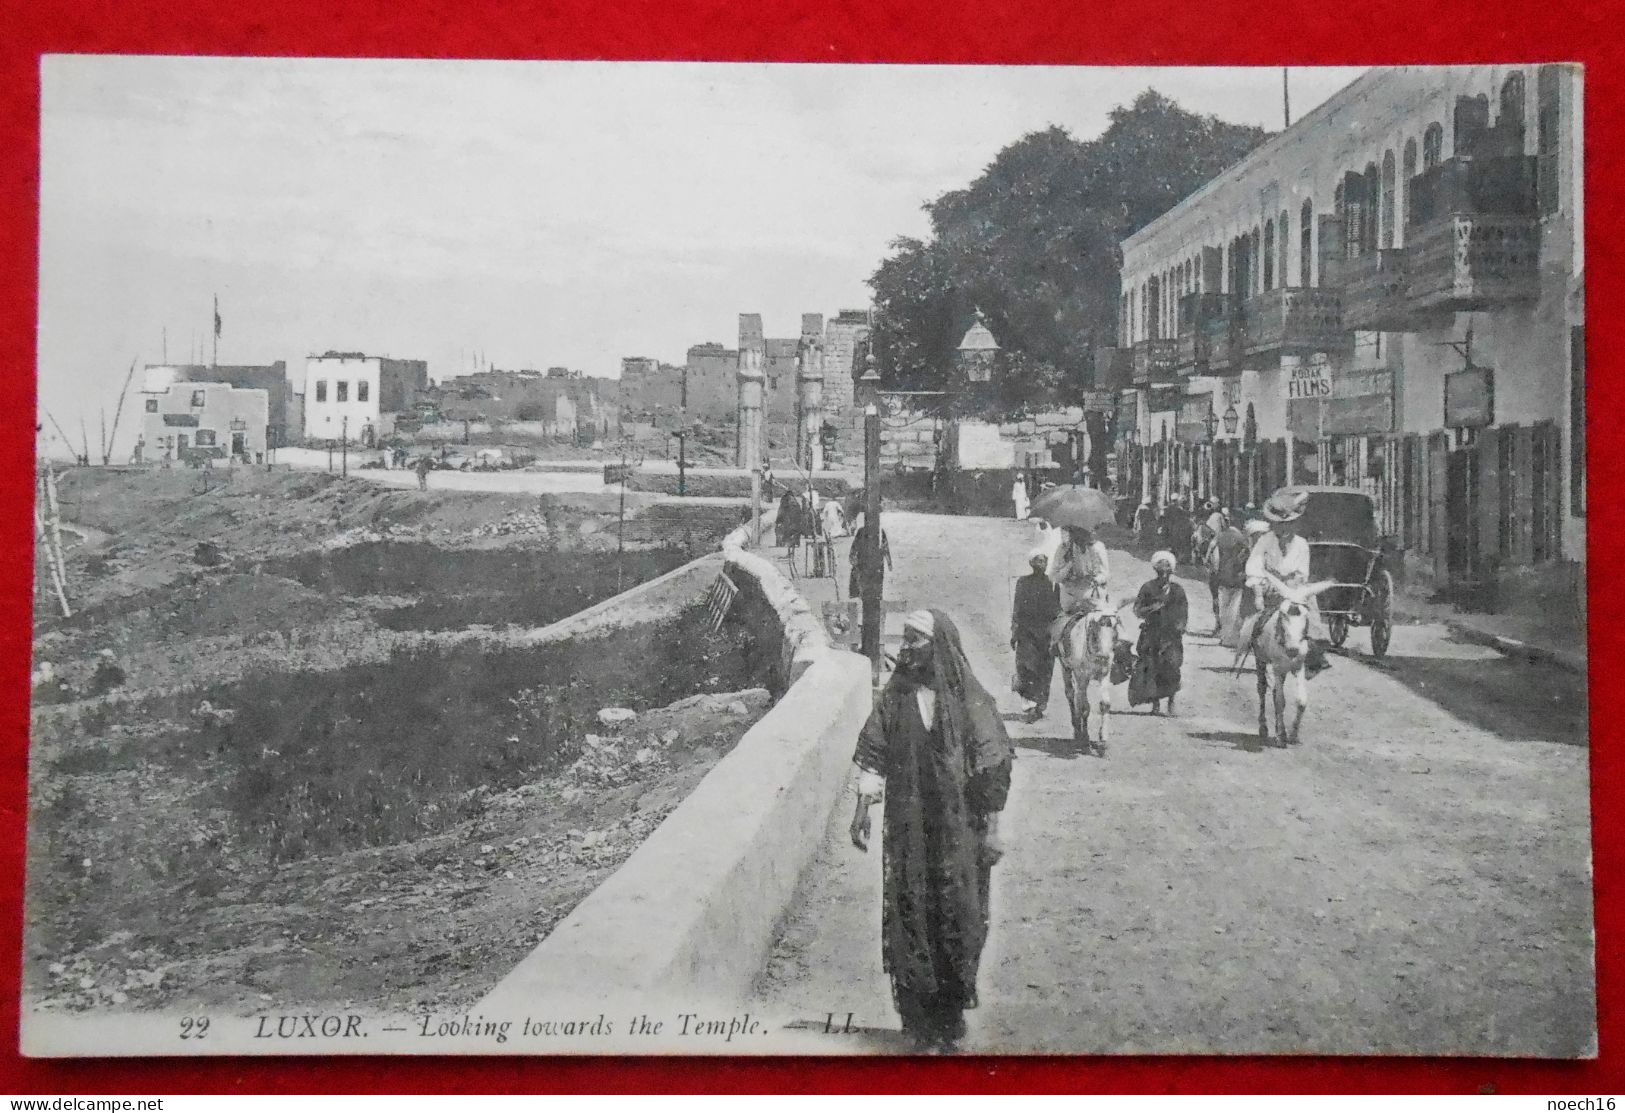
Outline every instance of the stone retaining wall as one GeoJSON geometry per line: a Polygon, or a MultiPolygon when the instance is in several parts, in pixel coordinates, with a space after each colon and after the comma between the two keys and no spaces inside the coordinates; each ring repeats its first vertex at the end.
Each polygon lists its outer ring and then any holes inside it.
{"type": "Polygon", "coordinates": [[[757,592],[771,607],[755,609],[777,625],[790,687],[778,702],[713,769],[631,858],[583,902],[477,1006],[487,1015],[526,1015],[560,1005],[593,1005],[622,1000],[646,1009],[661,1003],[691,1006],[700,1001],[743,1002],[767,957],[773,932],[817,848],[848,776],[855,739],[871,708],[871,668],[863,657],[832,647],[811,608],[771,563],[731,542],[722,555],[728,573],[744,591],[757,592]]]}

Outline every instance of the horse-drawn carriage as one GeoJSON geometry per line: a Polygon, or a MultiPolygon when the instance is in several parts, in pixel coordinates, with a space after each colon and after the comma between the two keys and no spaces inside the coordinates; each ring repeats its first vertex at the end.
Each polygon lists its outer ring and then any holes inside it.
{"type": "Polygon", "coordinates": [[[1311,580],[1334,582],[1317,596],[1319,608],[1333,646],[1342,647],[1352,626],[1369,627],[1372,655],[1384,656],[1390,644],[1394,587],[1392,575],[1384,566],[1373,498],[1364,492],[1343,487],[1317,486],[1296,488],[1309,494],[1298,528],[1311,547],[1311,580]]]}

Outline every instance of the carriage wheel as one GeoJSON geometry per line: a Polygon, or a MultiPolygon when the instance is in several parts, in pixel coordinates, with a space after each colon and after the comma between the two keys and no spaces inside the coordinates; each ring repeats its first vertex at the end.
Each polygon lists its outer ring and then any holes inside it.
{"type": "Polygon", "coordinates": [[[1348,617],[1341,615],[1335,615],[1328,618],[1328,632],[1332,645],[1337,648],[1342,648],[1347,639],[1350,626],[1348,617]]]}
{"type": "Polygon", "coordinates": [[[1391,574],[1385,570],[1378,573],[1372,589],[1370,626],[1372,654],[1380,658],[1385,655],[1389,647],[1392,628],[1393,582],[1391,574]]]}

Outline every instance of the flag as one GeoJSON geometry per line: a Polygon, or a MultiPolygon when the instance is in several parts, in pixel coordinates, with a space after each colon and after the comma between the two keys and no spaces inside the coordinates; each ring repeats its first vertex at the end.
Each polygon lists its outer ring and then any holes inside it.
{"type": "Polygon", "coordinates": [[[220,337],[222,329],[222,322],[218,306],[218,296],[216,295],[214,299],[214,333],[216,340],[220,337]]]}

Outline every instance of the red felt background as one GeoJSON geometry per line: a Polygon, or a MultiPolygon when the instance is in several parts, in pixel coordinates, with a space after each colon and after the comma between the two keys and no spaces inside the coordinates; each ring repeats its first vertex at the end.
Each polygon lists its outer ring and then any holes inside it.
{"type": "Polygon", "coordinates": [[[11,0],[0,39],[0,514],[0,967],[0,1091],[32,1093],[458,1091],[925,1091],[966,1090],[1151,1092],[1286,1091],[1608,1092],[1622,1089],[1622,918],[1620,854],[1625,813],[1615,802],[1625,782],[1612,713],[1623,705],[1613,668],[1625,662],[1617,603],[1606,589],[1620,580],[1621,505],[1610,498],[1621,475],[1619,323],[1611,311],[1620,279],[1614,236],[1625,233],[1625,212],[1611,205],[1623,185],[1619,5],[1487,0],[1372,0],[1349,6],[1293,0],[1116,0],[1112,2],[993,0],[679,2],[675,0],[440,0],[35,0],[11,0]],[[1579,61],[1586,64],[1589,301],[1590,518],[1593,595],[1592,765],[1600,1060],[1577,1063],[1460,1059],[1096,1059],[818,1060],[421,1058],[26,1061],[16,1055],[25,803],[36,313],[39,55],[49,52],[614,59],[1095,64],[1333,64],[1579,61]]]}

